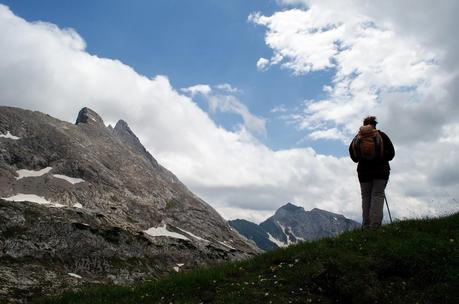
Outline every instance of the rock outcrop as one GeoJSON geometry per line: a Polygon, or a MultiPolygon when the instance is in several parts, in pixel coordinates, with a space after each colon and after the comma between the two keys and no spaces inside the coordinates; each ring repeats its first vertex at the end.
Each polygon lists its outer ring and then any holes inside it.
{"type": "Polygon", "coordinates": [[[86,107],[83,107],[79,112],[75,124],[77,125],[81,123],[90,124],[95,124],[101,126],[103,126],[103,119],[94,111],[86,107]]]}
{"type": "Polygon", "coordinates": [[[242,259],[260,252],[256,247],[231,229],[227,222],[209,205],[191,192],[169,171],[160,165],[146,149],[124,121],[118,122],[114,129],[105,126],[101,117],[89,108],[81,109],[75,124],[61,121],[43,113],[8,107],[0,107],[0,134],[10,134],[0,138],[0,299],[24,299],[35,294],[46,294],[87,283],[101,282],[126,283],[147,278],[157,278],[167,274],[221,261],[242,259]]]}

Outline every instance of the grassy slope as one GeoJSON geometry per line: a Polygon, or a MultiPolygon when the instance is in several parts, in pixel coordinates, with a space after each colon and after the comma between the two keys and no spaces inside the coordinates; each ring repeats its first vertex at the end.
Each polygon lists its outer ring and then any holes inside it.
{"type": "Polygon", "coordinates": [[[459,213],[445,218],[424,220],[409,220],[386,226],[376,231],[355,231],[343,234],[339,237],[301,244],[261,255],[250,260],[237,263],[230,263],[207,269],[202,269],[189,273],[177,274],[158,282],[148,282],[128,287],[98,286],[71,293],[67,293],[59,297],[41,300],[37,303],[272,303],[376,303],[459,303],[459,213]]]}

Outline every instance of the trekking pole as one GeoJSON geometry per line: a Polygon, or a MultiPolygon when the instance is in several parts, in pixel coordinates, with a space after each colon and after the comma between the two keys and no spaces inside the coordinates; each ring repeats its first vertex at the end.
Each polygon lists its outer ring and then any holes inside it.
{"type": "Polygon", "coordinates": [[[392,219],[391,214],[388,203],[386,196],[386,194],[384,197],[386,204],[390,220],[391,224],[392,223],[392,219]]]}

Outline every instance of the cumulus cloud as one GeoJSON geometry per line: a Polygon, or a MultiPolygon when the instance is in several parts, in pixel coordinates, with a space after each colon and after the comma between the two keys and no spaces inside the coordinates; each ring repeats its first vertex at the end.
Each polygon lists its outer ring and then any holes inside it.
{"type": "Polygon", "coordinates": [[[191,86],[186,88],[182,88],[181,90],[183,93],[191,95],[193,97],[197,95],[197,94],[201,94],[205,96],[209,94],[212,90],[210,86],[209,85],[199,84],[197,85],[191,86]]]}
{"type": "Polygon", "coordinates": [[[268,66],[269,68],[270,62],[268,59],[264,58],[259,58],[259,59],[256,64],[257,68],[262,71],[267,70],[268,66]]]}
{"type": "Polygon", "coordinates": [[[434,4],[429,1],[385,1],[376,3],[365,0],[340,1],[282,0],[278,2],[288,5],[302,4],[302,9],[296,8],[276,13],[272,16],[252,15],[251,21],[267,27],[266,43],[273,49],[273,58],[283,58],[277,63],[298,75],[326,69],[336,71],[332,86],[328,86],[327,97],[307,105],[304,109],[302,127],[306,128],[325,122],[327,127],[337,124],[350,136],[363,115],[375,112],[395,130],[399,129],[400,117],[404,117],[405,129],[410,129],[411,137],[437,136],[439,121],[454,123],[459,111],[457,82],[459,61],[459,44],[452,31],[459,25],[453,13],[459,9],[459,2],[447,0],[434,4]],[[429,124],[429,128],[422,129],[414,127],[419,120],[429,124]]]}
{"type": "Polygon", "coordinates": [[[336,128],[332,128],[330,129],[314,131],[308,134],[308,137],[314,140],[322,139],[337,140],[341,140],[345,142],[347,142],[347,138],[346,137],[341,131],[336,128]]]}
{"type": "MultiPolygon", "coordinates": [[[[269,17],[257,15],[250,19],[254,22],[267,27],[266,43],[274,50],[273,58],[279,58],[278,63],[283,67],[291,70],[298,75],[320,70],[332,69],[336,70],[331,89],[328,93],[328,98],[309,103],[304,110],[304,127],[314,126],[324,121],[340,125],[346,133],[352,133],[362,116],[373,111],[381,112],[381,102],[379,98],[382,94],[403,93],[405,99],[420,100],[428,94],[440,95],[449,78],[441,71],[436,63],[440,59],[413,40],[398,35],[388,27],[382,27],[375,23],[371,18],[361,14],[357,11],[352,14],[336,10],[321,4],[314,4],[307,10],[294,9],[276,13],[269,17]]],[[[275,63],[273,59],[269,63],[275,63]]]]}

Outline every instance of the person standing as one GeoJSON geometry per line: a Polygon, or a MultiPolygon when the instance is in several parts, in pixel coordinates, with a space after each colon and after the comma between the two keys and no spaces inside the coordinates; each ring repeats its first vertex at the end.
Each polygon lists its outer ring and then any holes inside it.
{"type": "Polygon", "coordinates": [[[393,159],[395,155],[394,147],[388,136],[380,130],[376,129],[377,121],[375,116],[368,116],[363,121],[363,126],[361,126],[358,133],[349,145],[349,153],[352,160],[359,165],[357,167],[358,178],[360,183],[362,202],[362,229],[375,229],[381,226],[385,194],[385,188],[389,179],[390,171],[389,161],[393,159]]]}

